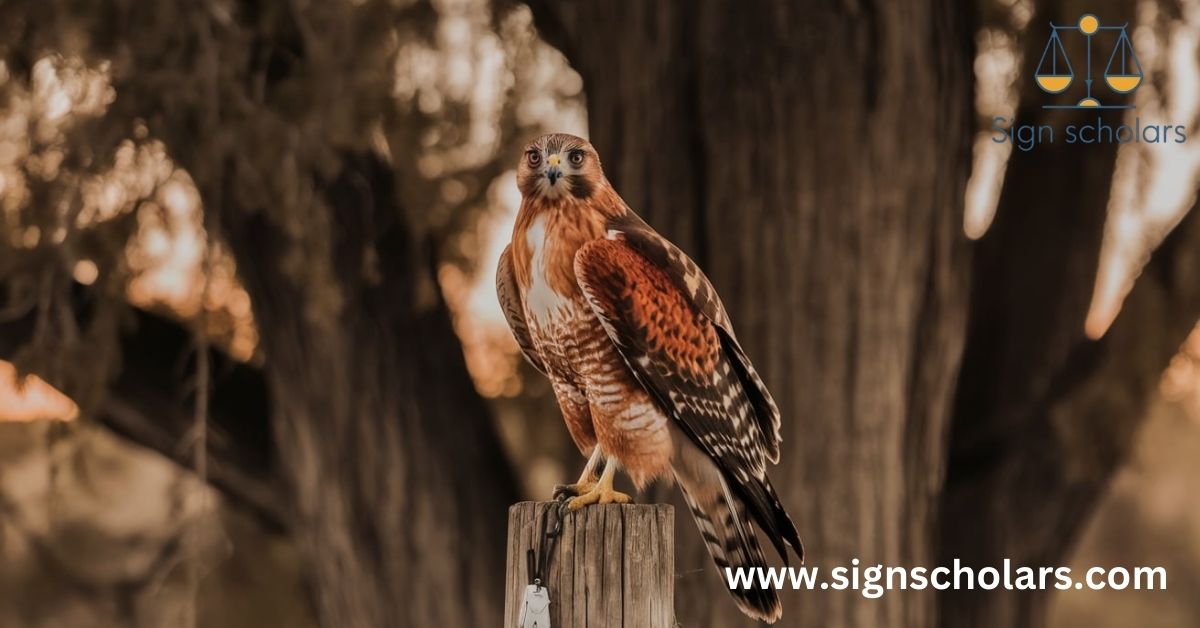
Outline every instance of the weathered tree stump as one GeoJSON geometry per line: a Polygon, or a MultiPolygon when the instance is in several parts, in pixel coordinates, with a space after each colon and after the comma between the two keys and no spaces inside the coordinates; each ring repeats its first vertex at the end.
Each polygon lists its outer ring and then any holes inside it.
{"type": "MultiPolygon", "coordinates": [[[[669,628],[674,626],[674,517],[671,505],[592,505],[576,513],[564,514],[561,534],[549,559],[547,585],[549,589],[551,628],[575,628],[605,626],[611,628],[669,628]]],[[[527,564],[527,550],[540,552],[542,544],[542,522],[546,509],[557,505],[553,502],[521,502],[509,508],[506,581],[505,628],[518,628],[522,601],[530,576],[527,564]]]]}

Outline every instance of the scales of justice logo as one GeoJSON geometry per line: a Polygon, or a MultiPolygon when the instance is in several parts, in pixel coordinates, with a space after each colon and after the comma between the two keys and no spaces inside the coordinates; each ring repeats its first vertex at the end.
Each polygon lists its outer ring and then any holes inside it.
{"type": "Polygon", "coordinates": [[[1094,14],[1083,14],[1075,25],[1062,26],[1051,23],[1051,31],[1035,73],[1035,83],[1047,94],[1063,94],[1075,84],[1071,99],[1080,98],[1073,104],[1043,104],[1042,109],[1095,111],[1094,113],[1070,116],[1065,119],[1043,119],[1035,123],[1022,123],[1004,116],[994,116],[992,120],[992,141],[999,144],[1008,143],[1023,153],[1057,141],[1069,145],[1119,144],[1181,144],[1187,141],[1187,126],[1152,116],[1106,115],[1105,110],[1131,110],[1135,107],[1126,96],[1135,93],[1144,81],[1143,69],[1136,55],[1128,33],[1128,24],[1104,25],[1094,14]],[[1093,80],[1094,68],[1100,68],[1093,58],[1103,64],[1103,82],[1098,84],[1093,80]],[[1086,54],[1086,58],[1069,59],[1068,48],[1076,55],[1086,54]],[[1078,80],[1077,69],[1081,70],[1082,80],[1078,80]]]}
{"type": "Polygon", "coordinates": [[[1108,60],[1103,73],[1104,82],[1110,91],[1121,95],[1134,93],[1141,85],[1144,75],[1127,32],[1127,25],[1103,25],[1095,15],[1086,14],[1081,17],[1076,25],[1062,26],[1051,23],[1051,32],[1035,74],[1036,83],[1044,91],[1050,94],[1062,94],[1076,82],[1076,72],[1067,54],[1063,41],[1063,36],[1086,38],[1086,51],[1085,72],[1083,81],[1086,87],[1086,95],[1075,104],[1046,104],[1042,108],[1055,109],[1129,109],[1135,106],[1131,104],[1104,104],[1093,92],[1093,53],[1111,38],[1100,35],[1116,34],[1116,42],[1108,56],[1108,60]]]}

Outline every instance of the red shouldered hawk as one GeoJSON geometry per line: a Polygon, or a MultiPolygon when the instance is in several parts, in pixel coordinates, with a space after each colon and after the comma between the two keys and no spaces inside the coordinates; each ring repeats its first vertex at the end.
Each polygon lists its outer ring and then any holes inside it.
{"type": "MultiPolygon", "coordinates": [[[[640,488],[657,477],[675,477],[717,567],[766,567],[754,529],[759,525],[786,563],[789,544],[803,562],[801,538],[766,474],[766,463],[779,461],[780,417],[774,401],[739,344],[722,303],[705,275],[688,257],[639,218],[618,195],[604,175],[597,153],[587,141],[568,134],[542,135],[528,145],[518,169],[518,185],[523,198],[511,242],[500,257],[496,286],[507,320],[526,358],[549,378],[572,439],[589,459],[578,482],[565,488],[575,495],[567,505],[571,510],[598,503],[628,503],[631,498],[612,489],[615,471],[620,465],[640,488]]],[[[783,612],[774,589],[731,590],[744,613],[771,623],[783,612]]]]}

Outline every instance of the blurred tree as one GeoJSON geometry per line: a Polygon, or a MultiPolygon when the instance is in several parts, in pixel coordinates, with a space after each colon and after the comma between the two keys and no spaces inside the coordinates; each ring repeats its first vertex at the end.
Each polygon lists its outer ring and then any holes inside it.
{"type": "MultiPolygon", "coordinates": [[[[97,328],[97,318],[107,321],[108,351],[94,351],[89,361],[114,365],[98,379],[72,376],[73,364],[59,364],[47,377],[74,396],[112,377],[112,395],[82,407],[124,432],[179,459],[181,446],[195,440],[189,415],[178,408],[192,396],[194,364],[214,365],[210,412],[214,481],[286,528],[301,548],[316,614],[324,626],[487,625],[500,615],[504,550],[504,513],[518,492],[487,411],[472,385],[434,277],[439,201],[421,175],[419,162],[432,116],[399,108],[393,96],[399,43],[430,38],[437,16],[428,2],[98,4],[15,2],[0,7],[7,86],[33,85],[33,66],[46,54],[78,57],[109,70],[115,96],[93,125],[80,124],[58,149],[66,157],[64,171],[86,177],[110,163],[109,148],[129,134],[141,145],[157,141],[194,182],[204,205],[203,228],[230,250],[252,305],[261,340],[262,366],[232,365],[227,360],[192,362],[192,334],[145,314],[134,331],[118,334],[121,263],[101,263],[101,280],[81,294],[69,286],[76,254],[50,238],[35,239],[31,250],[5,249],[4,277],[10,287],[5,344],[11,350],[26,342],[86,355],[64,330],[97,328]],[[272,438],[262,438],[264,413],[269,414],[272,438]],[[114,348],[118,337],[126,352],[122,365],[114,348]]],[[[55,204],[33,199],[14,216],[17,223],[59,226],[72,243],[95,230],[55,204]]],[[[504,142],[520,128],[507,123],[494,161],[483,164],[497,173],[513,158],[504,142]]],[[[72,200],[70,177],[30,177],[31,181],[72,200]]],[[[462,196],[475,194],[493,178],[483,171],[462,196]]],[[[123,250],[129,228],[107,241],[108,249],[123,250]]]]}
{"type": "MultiPolygon", "coordinates": [[[[530,0],[542,35],[561,48],[584,79],[592,139],[624,199],[705,266],[788,420],[779,483],[817,566],[848,565],[854,558],[887,565],[931,565],[956,557],[977,565],[1060,565],[1090,506],[1125,453],[1154,383],[1200,313],[1194,267],[1200,229],[1194,216],[1159,250],[1114,330],[1098,344],[1081,333],[1100,248],[1114,150],[1043,150],[1013,159],[996,224],[974,252],[958,230],[972,129],[973,4],[937,1],[905,4],[706,0],[685,5],[641,2],[576,3],[530,0]]],[[[946,592],[927,590],[867,600],[856,594],[785,594],[785,623],[804,626],[1028,626],[1040,623],[1046,593],[946,592]]],[[[683,626],[752,625],[714,591],[722,587],[690,525],[679,525],[677,609],[683,626]]],[[[1033,21],[1067,23],[1096,4],[1046,2],[1033,21]]],[[[1128,14],[1132,3],[1112,3],[1112,19],[1128,14]]],[[[1019,118],[1036,121],[1039,108],[1028,104],[1019,118]]]]}
{"type": "MultiPolygon", "coordinates": [[[[1083,333],[1098,267],[1117,152],[1117,144],[1073,145],[1057,141],[1011,155],[994,223],[973,253],[969,329],[957,386],[945,489],[941,499],[940,556],[944,562],[958,557],[966,564],[1052,566],[1066,565],[1078,537],[1115,472],[1130,456],[1162,373],[1200,317],[1200,216],[1195,208],[1156,251],[1121,308],[1119,317],[1100,340],[1087,339],[1083,333]]],[[[1045,607],[1053,591],[954,591],[940,596],[941,619],[945,626],[1040,626],[1046,621],[1045,607]]],[[[1070,23],[1086,12],[1102,15],[1108,23],[1134,22],[1134,1],[1061,1],[1036,4],[1031,24],[1070,23]]],[[[1016,118],[1026,125],[1095,123],[1095,112],[1042,109],[1042,94],[1027,80],[1016,118]]],[[[1024,50],[1022,76],[1033,76],[1045,43],[1044,29],[1033,28],[1020,40],[1024,50]]]]}
{"type": "MultiPolygon", "coordinates": [[[[739,334],[786,415],[784,458],[774,475],[817,565],[849,564],[853,557],[890,564],[931,564],[935,559],[933,527],[944,457],[942,449],[965,326],[968,264],[967,248],[959,230],[972,124],[972,27],[963,3],[845,4],[713,1],[690,3],[531,3],[542,35],[563,49],[584,80],[592,140],[605,162],[606,171],[629,204],[696,258],[722,294],[739,334]]],[[[864,600],[857,595],[784,594],[785,623],[799,626],[932,626],[936,609],[931,591],[864,600]]],[[[752,625],[716,591],[722,584],[691,525],[679,525],[679,622],[690,627],[752,625]]]]}

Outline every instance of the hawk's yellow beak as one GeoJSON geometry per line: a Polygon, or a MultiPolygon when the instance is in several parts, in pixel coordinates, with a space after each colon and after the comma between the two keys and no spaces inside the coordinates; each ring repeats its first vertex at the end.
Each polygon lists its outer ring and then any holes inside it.
{"type": "Polygon", "coordinates": [[[555,154],[548,157],[547,162],[548,166],[547,173],[547,177],[551,185],[554,185],[558,179],[562,177],[562,172],[559,167],[560,159],[560,155],[555,154]]]}

